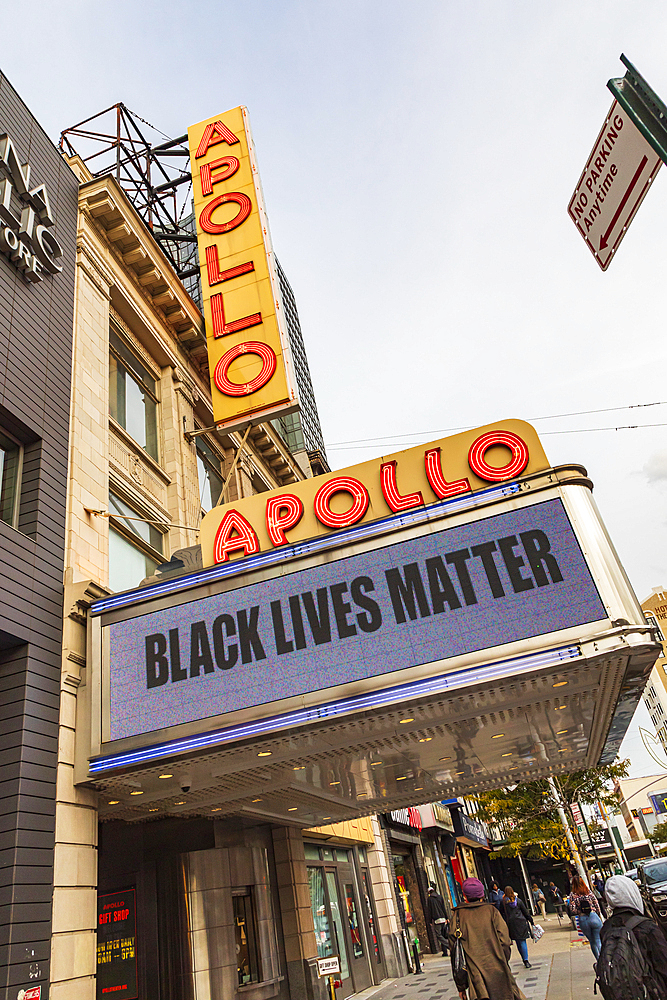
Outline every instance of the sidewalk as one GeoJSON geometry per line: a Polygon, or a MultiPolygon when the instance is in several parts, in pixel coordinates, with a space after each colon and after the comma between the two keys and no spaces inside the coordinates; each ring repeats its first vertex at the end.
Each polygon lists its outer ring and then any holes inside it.
{"type": "MultiPolygon", "coordinates": [[[[529,941],[529,958],[532,968],[525,969],[514,944],[510,964],[516,980],[528,1000],[578,1000],[594,994],[593,956],[588,941],[580,939],[566,919],[559,928],[557,917],[551,915],[549,919],[541,922],[546,932],[538,943],[529,941]]],[[[450,961],[439,956],[426,955],[423,960],[424,973],[390,981],[355,995],[353,1000],[448,1000],[459,1000],[459,995],[452,977],[450,961]]]]}

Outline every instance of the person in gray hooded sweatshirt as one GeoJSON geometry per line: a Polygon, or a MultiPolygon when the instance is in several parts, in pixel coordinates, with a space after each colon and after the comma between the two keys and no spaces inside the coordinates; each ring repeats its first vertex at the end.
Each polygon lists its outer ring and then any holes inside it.
{"type": "MultiPolygon", "coordinates": [[[[605,886],[605,894],[609,907],[613,909],[613,914],[603,923],[600,933],[603,954],[605,941],[612,929],[625,926],[630,918],[644,915],[644,906],[640,891],[635,882],[625,876],[617,875],[608,879],[605,886]]],[[[632,929],[640,950],[658,987],[662,991],[659,995],[667,998],[667,941],[658,925],[651,918],[645,918],[632,929]]],[[[645,993],[637,994],[643,997],[645,993]]]]}

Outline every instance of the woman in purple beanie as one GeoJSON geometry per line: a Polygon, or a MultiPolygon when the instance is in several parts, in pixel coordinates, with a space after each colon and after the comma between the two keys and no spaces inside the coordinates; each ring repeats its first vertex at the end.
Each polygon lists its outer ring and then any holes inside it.
{"type": "MultiPolygon", "coordinates": [[[[469,1000],[527,1000],[515,981],[510,969],[511,941],[506,923],[494,905],[484,901],[484,885],[477,878],[468,878],[461,885],[465,901],[456,908],[450,922],[450,949],[453,948],[457,927],[459,927],[469,975],[469,1000]]],[[[459,991],[462,1000],[466,1000],[466,992],[459,991]]]]}

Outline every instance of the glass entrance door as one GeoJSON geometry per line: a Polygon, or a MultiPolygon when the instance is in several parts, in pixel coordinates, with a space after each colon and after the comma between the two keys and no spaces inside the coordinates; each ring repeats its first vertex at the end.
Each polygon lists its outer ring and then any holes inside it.
{"type": "Polygon", "coordinates": [[[348,940],[349,961],[352,968],[353,978],[356,991],[361,992],[374,984],[369,966],[368,942],[364,924],[364,913],[360,906],[355,875],[351,864],[339,864],[337,870],[342,895],[348,940]]]}
{"type": "Polygon", "coordinates": [[[355,992],[348,960],[348,951],[340,902],[337,890],[335,871],[309,866],[307,870],[312,911],[315,930],[318,957],[339,956],[342,982],[341,999],[350,996],[355,992]]]}

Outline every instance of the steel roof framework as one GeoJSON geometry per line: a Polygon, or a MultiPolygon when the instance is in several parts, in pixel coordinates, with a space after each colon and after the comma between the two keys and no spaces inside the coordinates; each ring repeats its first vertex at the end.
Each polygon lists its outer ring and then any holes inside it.
{"type": "Polygon", "coordinates": [[[79,155],[94,176],[114,176],[143,220],[156,238],[180,279],[198,278],[199,272],[196,238],[191,218],[192,185],[187,134],[171,139],[119,102],[64,130],[60,135],[59,147],[67,156],[79,155]],[[154,143],[149,139],[148,130],[166,141],[154,143]]]}

